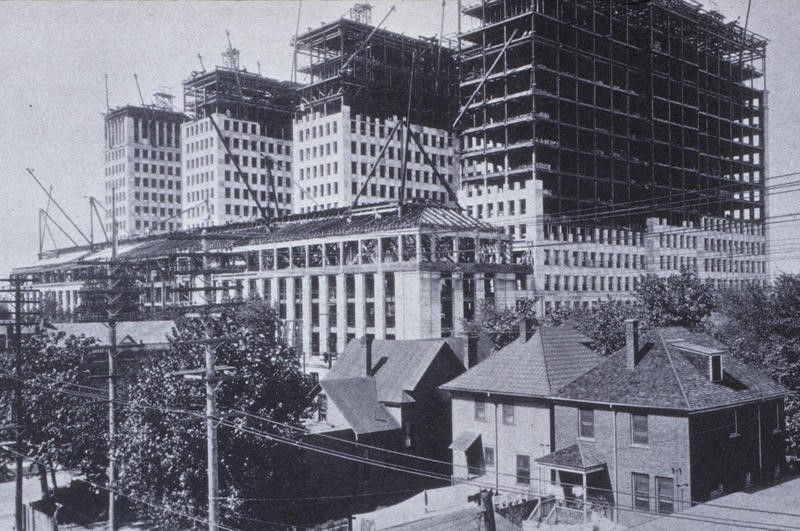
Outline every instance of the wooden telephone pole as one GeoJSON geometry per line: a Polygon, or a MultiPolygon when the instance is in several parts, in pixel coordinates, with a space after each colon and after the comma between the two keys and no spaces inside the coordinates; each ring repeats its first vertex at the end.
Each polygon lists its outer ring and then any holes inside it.
{"type": "Polygon", "coordinates": [[[202,320],[205,335],[202,339],[190,342],[203,344],[205,349],[205,367],[172,372],[172,376],[179,376],[192,380],[197,380],[201,379],[205,381],[206,408],[207,450],[208,525],[209,531],[219,531],[219,483],[218,460],[218,444],[217,429],[219,422],[219,417],[217,409],[216,395],[220,384],[229,377],[226,373],[232,372],[233,366],[216,366],[216,348],[230,337],[214,337],[213,319],[220,318],[219,314],[209,314],[204,317],[199,314],[187,313],[184,317],[202,320]]]}

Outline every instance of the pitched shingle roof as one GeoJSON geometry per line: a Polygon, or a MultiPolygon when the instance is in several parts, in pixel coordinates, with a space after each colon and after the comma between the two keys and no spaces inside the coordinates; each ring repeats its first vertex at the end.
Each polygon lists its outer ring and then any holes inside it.
{"type": "MultiPolygon", "coordinates": [[[[458,359],[446,339],[427,339],[425,340],[373,340],[372,351],[373,376],[377,385],[378,401],[390,403],[401,403],[414,401],[410,395],[417,387],[420,381],[436,357],[443,349],[456,359],[458,359]]],[[[366,376],[366,362],[365,351],[359,340],[351,340],[326,376],[326,380],[361,377],[366,376]]]]}
{"type": "Polygon", "coordinates": [[[540,397],[548,396],[601,362],[602,358],[588,347],[591,340],[571,327],[540,327],[530,339],[519,338],[455,379],[441,386],[443,389],[504,394],[517,396],[540,397]]]}
{"type": "Polygon", "coordinates": [[[693,411],[715,408],[785,395],[785,390],[763,373],[726,353],[728,349],[721,343],[706,334],[677,327],[666,327],[652,330],[642,335],[639,345],[641,359],[633,370],[626,369],[626,351],[624,347],[612,355],[601,364],[562,388],[555,396],[575,400],[693,411]],[[722,381],[715,383],[710,380],[704,360],[686,349],[686,343],[724,352],[721,357],[724,376],[722,381]]]}
{"type": "Polygon", "coordinates": [[[329,399],[343,415],[349,426],[357,435],[397,429],[401,428],[396,420],[392,417],[384,405],[378,402],[376,384],[374,378],[362,377],[331,380],[321,380],[319,384],[329,399]]]}

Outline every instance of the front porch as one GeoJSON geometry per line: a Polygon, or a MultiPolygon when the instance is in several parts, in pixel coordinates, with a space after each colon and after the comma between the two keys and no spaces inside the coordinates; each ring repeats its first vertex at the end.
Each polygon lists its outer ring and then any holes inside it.
{"type": "Polygon", "coordinates": [[[588,524],[603,527],[603,523],[612,525],[614,502],[606,462],[594,455],[591,450],[579,442],[535,460],[545,470],[550,471],[550,482],[542,482],[542,491],[547,487],[549,495],[543,496],[525,522],[524,529],[536,529],[543,526],[566,525],[582,526],[588,524]]]}

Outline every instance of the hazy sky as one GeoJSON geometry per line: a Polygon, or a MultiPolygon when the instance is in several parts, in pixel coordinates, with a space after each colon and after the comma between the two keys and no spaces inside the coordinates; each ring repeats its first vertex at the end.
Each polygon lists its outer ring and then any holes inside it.
{"type": "MultiPolygon", "coordinates": [[[[102,199],[103,114],[106,109],[104,74],[108,75],[111,107],[139,103],[133,72],[137,73],[147,103],[155,91],[174,93],[180,106],[181,82],[200,67],[197,54],[201,54],[207,68],[220,63],[220,54],[227,46],[225,31],[229,29],[234,46],[240,49],[242,65],[252,71],[258,70],[271,77],[290,79],[292,56],[291,39],[294,34],[299,3],[291,1],[237,2],[131,2],[4,2],[0,2],[0,158],[0,277],[11,268],[35,262],[38,245],[38,209],[46,206],[48,199],[24,170],[31,167],[83,229],[88,230],[88,195],[102,199]]],[[[769,91],[769,175],[780,175],[800,170],[797,85],[800,81],[800,17],[797,0],[753,0],[749,29],[769,38],[767,84],[769,91]]],[[[415,36],[439,34],[442,11],[442,0],[372,1],[374,24],[395,4],[397,10],[386,20],[386,28],[415,36]]],[[[792,215],[773,225],[774,246],[780,269],[800,269],[800,264],[788,263],[793,256],[800,256],[800,221],[782,222],[800,217],[792,215]]],[[[343,15],[355,2],[305,0],[301,5],[300,32],[343,15]]],[[[715,7],[729,19],[744,21],[748,0],[718,0],[705,6],[715,7]]],[[[780,193],[771,209],[773,214],[800,212],[800,193],[780,193]]],[[[457,2],[446,0],[444,35],[454,34],[457,29],[457,2]]],[[[800,176],[792,176],[776,182],[799,181],[800,176]]],[[[57,235],[60,246],[69,243],[57,235]]]]}

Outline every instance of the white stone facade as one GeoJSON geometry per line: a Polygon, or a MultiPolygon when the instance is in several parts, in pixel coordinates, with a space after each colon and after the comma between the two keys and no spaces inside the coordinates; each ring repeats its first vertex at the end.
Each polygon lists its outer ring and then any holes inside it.
{"type": "MultiPolygon", "coordinates": [[[[293,160],[298,187],[294,199],[294,213],[304,213],[350,205],[359,192],[389,135],[398,122],[397,116],[385,119],[353,113],[347,105],[334,107],[336,111],[326,114],[321,112],[301,111],[295,117],[293,129],[295,152],[293,160]]],[[[397,200],[400,196],[402,157],[406,131],[401,126],[385,151],[384,155],[359,200],[360,204],[397,200]]],[[[432,199],[450,203],[446,189],[438,181],[420,149],[409,139],[405,198],[410,199],[432,199]]],[[[453,137],[447,131],[419,125],[412,125],[431,161],[454,192],[458,189],[457,170],[453,137]]]]}
{"type": "Polygon", "coordinates": [[[235,166],[208,117],[185,123],[182,128],[183,148],[183,170],[184,176],[183,199],[185,207],[182,217],[184,228],[211,226],[234,222],[258,219],[261,215],[244,181],[246,179],[262,206],[269,211],[271,218],[290,214],[293,196],[292,177],[292,140],[267,136],[262,126],[252,121],[235,119],[216,113],[212,118],[228,141],[233,156],[237,157],[243,175],[238,174],[235,166]],[[271,183],[266,160],[262,155],[269,157],[273,162],[271,183]]]}

